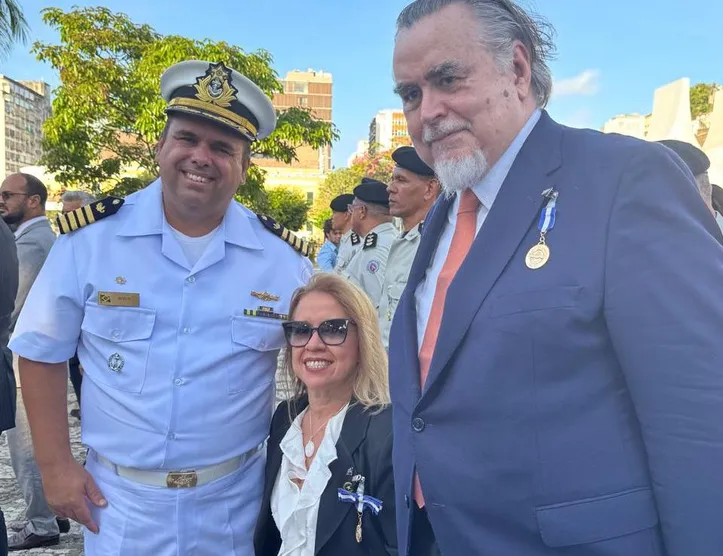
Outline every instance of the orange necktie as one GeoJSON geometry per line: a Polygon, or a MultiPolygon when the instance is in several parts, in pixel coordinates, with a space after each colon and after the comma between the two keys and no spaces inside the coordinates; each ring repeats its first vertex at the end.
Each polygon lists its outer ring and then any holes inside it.
{"type": "MultiPolygon", "coordinates": [[[[446,259],[438,277],[435,293],[423,340],[419,354],[421,388],[423,389],[428,375],[437,340],[442,318],[446,296],[449,286],[465,258],[475,238],[477,221],[477,210],[480,204],[478,199],[471,189],[466,189],[461,196],[453,238],[446,259]]],[[[414,497],[419,508],[424,507],[424,501],[420,483],[416,472],[414,478],[414,497]]]]}

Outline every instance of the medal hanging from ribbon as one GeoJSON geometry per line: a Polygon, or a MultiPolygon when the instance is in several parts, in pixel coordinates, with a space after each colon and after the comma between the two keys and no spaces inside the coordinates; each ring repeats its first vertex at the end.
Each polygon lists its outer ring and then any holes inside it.
{"type": "Polygon", "coordinates": [[[547,233],[554,228],[556,217],[556,203],[558,196],[558,192],[553,189],[549,189],[542,193],[547,202],[540,214],[538,226],[540,234],[539,242],[528,251],[525,260],[527,267],[534,270],[541,268],[547,263],[550,257],[550,250],[546,242],[547,233]]]}
{"type": "Polygon", "coordinates": [[[358,515],[358,518],[355,535],[357,543],[362,543],[362,517],[365,509],[369,509],[375,516],[382,510],[383,502],[373,497],[364,495],[364,488],[365,478],[361,477],[356,493],[340,488],[338,490],[338,500],[342,502],[355,504],[358,515]]]}

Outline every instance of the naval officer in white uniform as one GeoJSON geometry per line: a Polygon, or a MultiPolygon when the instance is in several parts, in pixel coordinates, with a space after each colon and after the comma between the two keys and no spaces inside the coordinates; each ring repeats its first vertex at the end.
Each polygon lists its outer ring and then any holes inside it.
{"type": "Polygon", "coordinates": [[[85,555],[247,556],[253,553],[252,536],[262,493],[266,438],[272,413],[277,352],[284,342],[282,325],[293,291],[311,277],[311,264],[305,256],[307,246],[273,221],[259,217],[233,200],[238,185],[245,181],[250,159],[250,142],[268,136],[275,128],[275,112],[267,96],[243,75],[221,64],[190,60],[169,68],[161,79],[161,92],[167,103],[168,122],[157,151],[161,179],[124,200],[110,197],[59,217],[62,232],[31,291],[9,347],[20,356],[20,374],[38,462],[49,504],[57,513],[85,524],[85,555]],[[82,440],[90,449],[86,468],[75,462],[70,451],[66,406],[66,363],[76,350],[85,373],[82,389],[83,424],[82,440]]]}

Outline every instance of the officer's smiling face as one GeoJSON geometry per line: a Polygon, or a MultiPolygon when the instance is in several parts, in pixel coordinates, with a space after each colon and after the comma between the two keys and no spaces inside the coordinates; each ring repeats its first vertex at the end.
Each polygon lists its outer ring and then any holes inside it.
{"type": "Polygon", "coordinates": [[[244,184],[249,164],[249,142],[234,133],[202,119],[173,115],[165,132],[158,145],[157,156],[163,187],[165,209],[184,219],[198,217],[223,216],[239,185],[244,184]]]}
{"type": "MultiPolygon", "coordinates": [[[[312,396],[318,393],[341,401],[350,397],[353,390],[359,355],[359,344],[356,326],[350,325],[344,342],[340,345],[327,346],[315,332],[305,347],[292,347],[292,366],[296,375],[304,384],[312,396]]],[[[327,293],[314,291],[301,298],[291,319],[295,321],[304,321],[316,328],[325,320],[349,318],[343,308],[334,297],[327,293]]]]}

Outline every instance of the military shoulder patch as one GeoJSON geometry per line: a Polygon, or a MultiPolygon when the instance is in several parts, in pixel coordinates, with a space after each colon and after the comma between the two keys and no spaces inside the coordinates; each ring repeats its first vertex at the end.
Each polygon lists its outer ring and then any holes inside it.
{"type": "Polygon", "coordinates": [[[354,245],[358,245],[361,241],[361,239],[359,235],[354,232],[352,232],[350,238],[351,236],[351,244],[354,245]]]}
{"type": "Polygon", "coordinates": [[[310,251],[310,247],[308,243],[297,236],[292,232],[279,224],[269,217],[257,214],[257,216],[267,229],[283,240],[302,255],[308,257],[310,251]]]}
{"type": "Polygon", "coordinates": [[[57,216],[56,223],[61,234],[66,234],[86,226],[116,213],[124,203],[123,199],[116,197],[111,196],[95,201],[72,211],[57,216]]]}
{"type": "Polygon", "coordinates": [[[365,249],[374,248],[377,244],[378,237],[376,233],[374,232],[369,232],[371,233],[367,234],[364,240],[364,244],[363,249],[365,249]]]}

